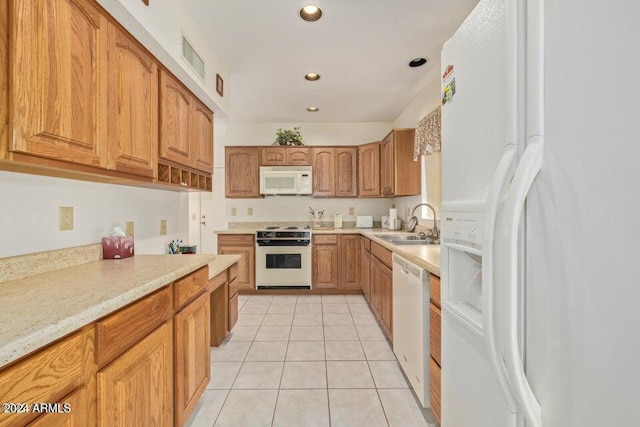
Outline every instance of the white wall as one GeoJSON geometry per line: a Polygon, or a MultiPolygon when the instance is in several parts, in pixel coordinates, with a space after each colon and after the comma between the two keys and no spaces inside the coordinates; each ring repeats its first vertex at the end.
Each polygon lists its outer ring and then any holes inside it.
{"type": "Polygon", "coordinates": [[[2,205],[0,212],[0,234],[4,243],[0,247],[0,258],[50,250],[99,243],[113,226],[120,226],[124,229],[125,221],[135,221],[135,250],[137,254],[161,254],[166,252],[166,245],[170,240],[178,238],[188,242],[188,195],[184,193],[54,178],[0,171],[0,198],[2,205]],[[58,231],[58,206],[72,206],[74,210],[74,231],[58,231]],[[161,219],[167,219],[168,234],[164,236],[159,235],[161,219]]]}

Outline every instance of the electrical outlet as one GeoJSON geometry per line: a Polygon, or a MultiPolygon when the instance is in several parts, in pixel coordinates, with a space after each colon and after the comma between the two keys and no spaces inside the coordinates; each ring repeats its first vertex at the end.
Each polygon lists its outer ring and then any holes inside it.
{"type": "Polygon", "coordinates": [[[252,207],[248,207],[247,210],[247,214],[248,216],[252,216],[253,214],[253,209],[252,207]]]}
{"type": "Polygon", "coordinates": [[[237,214],[237,209],[234,207],[232,207],[231,210],[231,216],[236,216],[237,214]]]}
{"type": "Polygon", "coordinates": [[[355,211],[354,207],[349,207],[349,216],[354,216],[355,212],[355,211]]]}
{"type": "Polygon", "coordinates": [[[191,220],[196,220],[197,216],[196,217],[196,213],[192,213],[191,216],[191,220]]]}
{"type": "Polygon", "coordinates": [[[73,207],[59,207],[59,231],[66,231],[73,230],[73,207]]]}
{"type": "Polygon", "coordinates": [[[167,221],[163,219],[163,220],[160,221],[160,235],[166,235],[167,233],[167,221]]]}
{"type": "Polygon", "coordinates": [[[128,236],[134,236],[134,222],[132,221],[130,221],[125,223],[125,234],[128,236]]]}

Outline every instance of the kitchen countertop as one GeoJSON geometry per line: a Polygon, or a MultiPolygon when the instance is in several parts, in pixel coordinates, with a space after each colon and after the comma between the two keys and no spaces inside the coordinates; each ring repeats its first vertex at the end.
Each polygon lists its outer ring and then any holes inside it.
{"type": "MultiPolygon", "coordinates": [[[[365,236],[402,257],[435,275],[440,276],[440,245],[395,245],[374,236],[377,234],[413,234],[403,230],[396,231],[380,228],[369,229],[349,228],[334,229],[332,228],[311,229],[312,234],[359,234],[365,236]]],[[[245,228],[238,227],[223,231],[216,231],[217,234],[254,234],[258,228],[254,226],[249,226],[245,228]]]]}
{"type": "Polygon", "coordinates": [[[208,264],[211,278],[239,260],[239,255],[138,255],[123,260],[100,260],[15,280],[0,283],[0,323],[3,327],[0,331],[0,368],[86,325],[123,307],[208,264]]]}

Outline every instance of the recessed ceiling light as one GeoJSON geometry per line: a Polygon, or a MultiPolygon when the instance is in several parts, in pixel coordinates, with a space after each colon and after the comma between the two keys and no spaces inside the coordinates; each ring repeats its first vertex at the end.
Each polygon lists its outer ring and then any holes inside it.
{"type": "Polygon", "coordinates": [[[413,67],[419,67],[427,63],[427,59],[423,58],[416,58],[409,62],[409,67],[415,68],[413,67]]]}
{"type": "Polygon", "coordinates": [[[300,16],[303,20],[311,22],[316,21],[321,18],[322,14],[322,10],[318,6],[314,5],[308,5],[301,8],[299,12],[300,16]]]}
{"type": "Polygon", "coordinates": [[[319,110],[319,108],[315,107],[308,107],[306,110],[309,112],[318,112],[319,110]]]}
{"type": "Polygon", "coordinates": [[[316,81],[320,79],[320,75],[316,73],[308,73],[305,75],[305,79],[309,81],[316,81]]]}

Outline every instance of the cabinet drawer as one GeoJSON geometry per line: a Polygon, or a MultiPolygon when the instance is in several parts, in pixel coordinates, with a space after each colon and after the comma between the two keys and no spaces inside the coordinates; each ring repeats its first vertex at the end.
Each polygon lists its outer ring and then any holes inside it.
{"type": "Polygon", "coordinates": [[[209,280],[208,291],[209,292],[213,292],[215,291],[221,286],[228,282],[227,277],[227,271],[225,270],[226,271],[220,273],[211,279],[209,280]]]}
{"type": "Polygon", "coordinates": [[[364,247],[366,251],[370,252],[371,250],[371,239],[364,237],[363,236],[364,243],[364,247]]]}
{"type": "Polygon", "coordinates": [[[87,417],[89,412],[89,406],[91,406],[91,400],[90,393],[86,386],[83,386],[62,399],[60,401],[61,404],[67,404],[70,409],[70,413],[58,412],[46,413],[36,419],[33,423],[29,424],[29,427],[72,427],[89,425],[87,417]]]}
{"type": "Polygon", "coordinates": [[[229,283],[229,289],[228,293],[229,297],[230,300],[233,296],[238,294],[238,291],[241,287],[238,281],[239,280],[234,280],[229,283]]]}
{"type": "Polygon", "coordinates": [[[374,242],[371,242],[371,253],[380,261],[388,267],[392,269],[392,252],[380,245],[374,242]]]}
{"type": "Polygon", "coordinates": [[[238,318],[238,293],[232,296],[229,300],[228,313],[229,318],[228,319],[228,327],[230,332],[237,322],[238,318]]]}
{"type": "Polygon", "coordinates": [[[172,290],[169,286],[126,307],[104,319],[96,321],[96,337],[97,351],[96,358],[99,368],[103,367],[143,338],[173,315],[173,303],[172,290]]]}
{"type": "MultiPolygon", "coordinates": [[[[19,402],[66,402],[63,398],[79,387],[83,385],[96,370],[93,364],[94,340],[94,328],[88,328],[61,340],[34,354],[0,371],[0,403],[19,402]]],[[[0,412],[0,426],[15,425],[23,425],[37,417],[38,413],[24,413],[12,414],[0,412]]]]}
{"type": "Polygon", "coordinates": [[[219,234],[218,237],[218,246],[229,245],[244,245],[253,246],[255,242],[255,234],[219,234]]]}
{"type": "Polygon", "coordinates": [[[441,418],[441,369],[436,362],[432,359],[430,359],[430,403],[433,411],[439,422],[441,418]]]}
{"type": "Polygon", "coordinates": [[[338,235],[333,234],[335,235],[313,235],[313,244],[320,244],[318,245],[327,244],[338,244],[338,235]]]}
{"type": "Polygon", "coordinates": [[[430,307],[430,353],[432,358],[439,364],[441,364],[441,312],[439,308],[431,302],[430,307]]]}
{"type": "Polygon", "coordinates": [[[229,267],[228,272],[228,279],[229,283],[236,279],[238,276],[238,269],[239,271],[238,263],[234,263],[233,265],[229,267]]]}
{"type": "Polygon", "coordinates": [[[181,278],[174,282],[174,306],[176,311],[185,304],[193,299],[203,291],[206,289],[208,282],[208,266],[205,266],[188,275],[181,278]]]}
{"type": "Polygon", "coordinates": [[[440,297],[441,293],[440,278],[434,275],[430,275],[430,296],[431,302],[440,307],[441,307],[440,297]]]}

